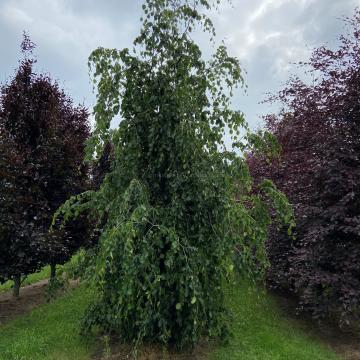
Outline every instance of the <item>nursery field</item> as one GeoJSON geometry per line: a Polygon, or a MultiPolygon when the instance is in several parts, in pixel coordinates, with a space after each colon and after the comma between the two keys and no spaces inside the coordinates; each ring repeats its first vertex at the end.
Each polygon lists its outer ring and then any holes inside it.
{"type": "Polygon", "coordinates": [[[30,2],[2,0],[0,18],[6,59],[0,65],[0,159],[0,360],[360,360],[360,6],[352,10],[354,0],[330,1],[335,7],[320,1],[152,0],[89,2],[52,1],[60,6],[40,0],[30,2]],[[21,32],[19,63],[10,76],[7,67],[13,68],[13,43],[21,32]],[[340,17],[344,30],[336,36],[334,23],[340,17]],[[275,14],[284,7],[283,20],[275,14]],[[55,18],[43,13],[55,9],[55,18]]]}

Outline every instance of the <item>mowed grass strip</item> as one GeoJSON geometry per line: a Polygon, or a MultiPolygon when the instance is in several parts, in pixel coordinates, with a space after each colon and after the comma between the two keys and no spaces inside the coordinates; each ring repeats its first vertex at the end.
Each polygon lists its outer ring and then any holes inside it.
{"type": "Polygon", "coordinates": [[[324,345],[320,343],[306,334],[300,328],[294,319],[289,319],[280,310],[276,304],[275,299],[264,291],[247,285],[244,281],[242,284],[227,288],[226,293],[226,298],[231,309],[233,318],[231,328],[233,335],[230,339],[228,344],[221,346],[213,353],[211,358],[215,360],[229,359],[254,360],[339,360],[338,356],[324,345]]]}
{"type": "Polygon", "coordinates": [[[41,306],[30,313],[10,322],[0,327],[0,360],[41,360],[45,359],[56,360],[73,360],[77,359],[82,360],[89,359],[94,349],[94,341],[87,340],[79,335],[79,322],[90,300],[91,292],[83,285],[75,289],[69,290],[68,294],[50,303],[41,306]]]}
{"type": "MultiPolygon", "coordinates": [[[[208,355],[209,360],[229,360],[233,359],[254,360],[340,360],[337,356],[323,345],[311,338],[300,329],[293,320],[286,318],[277,307],[274,300],[267,294],[243,284],[227,288],[226,297],[233,314],[233,319],[231,324],[232,336],[227,344],[217,348],[208,355]]],[[[55,360],[80,360],[91,359],[91,355],[102,346],[93,339],[85,339],[79,335],[79,322],[85,309],[91,298],[91,292],[83,285],[70,291],[67,295],[52,302],[41,306],[28,314],[0,327],[0,360],[41,360],[46,359],[55,360]]]]}

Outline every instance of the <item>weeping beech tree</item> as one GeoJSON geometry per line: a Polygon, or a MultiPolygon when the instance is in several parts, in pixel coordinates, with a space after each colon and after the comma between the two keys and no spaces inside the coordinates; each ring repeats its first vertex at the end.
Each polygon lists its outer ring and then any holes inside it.
{"type": "Polygon", "coordinates": [[[226,332],[226,315],[222,285],[234,268],[232,262],[234,245],[240,250],[239,261],[243,270],[255,269],[258,274],[267,264],[264,248],[271,208],[275,208],[279,219],[292,227],[292,213],[285,197],[268,180],[259,185],[261,191],[255,195],[252,190],[252,180],[245,160],[237,154],[236,148],[252,151],[261,148],[271,152],[268,136],[250,134],[242,113],[229,109],[233,90],[244,84],[238,60],[229,56],[224,45],[219,46],[209,61],[204,61],[199,47],[190,36],[197,24],[214,39],[214,26],[205,13],[219,3],[205,0],[146,0],[143,6],[144,15],[140,35],[134,40],[134,51],[98,48],[90,55],[89,62],[97,89],[97,103],[94,109],[96,126],[88,146],[88,158],[100,157],[109,141],[113,144],[114,158],[110,169],[98,190],[86,192],[70,199],[54,214],[66,220],[84,211],[93,211],[103,226],[93,281],[95,289],[93,302],[86,312],[83,324],[85,330],[95,328],[117,333],[123,340],[138,344],[146,340],[181,346],[195,344],[203,336],[223,336],[226,332]],[[224,138],[225,129],[229,129],[234,145],[231,151],[225,151],[224,138]],[[111,129],[112,118],[120,114],[120,122],[117,128],[111,129]]]}

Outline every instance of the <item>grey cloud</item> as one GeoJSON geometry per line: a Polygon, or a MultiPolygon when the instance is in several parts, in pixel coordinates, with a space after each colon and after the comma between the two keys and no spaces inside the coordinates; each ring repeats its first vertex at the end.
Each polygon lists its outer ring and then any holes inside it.
{"type": "Polygon", "coordinates": [[[355,8],[357,0],[260,0],[250,1],[244,0],[237,0],[233,9],[228,9],[218,22],[220,29],[220,35],[228,35],[228,43],[230,48],[240,59],[247,71],[248,95],[242,97],[240,93],[236,98],[236,103],[245,113],[250,124],[255,127],[260,124],[260,116],[277,109],[258,103],[266,98],[265,93],[277,91],[290,75],[297,72],[297,67],[293,64],[302,60],[307,60],[313,48],[326,44],[331,47],[337,46],[336,39],[343,26],[339,18],[343,16],[350,16],[355,8]]]}
{"type": "MultiPolygon", "coordinates": [[[[132,40],[138,32],[142,0],[125,1],[113,0],[102,1],[96,0],[1,0],[0,5],[0,36],[3,52],[0,58],[0,81],[4,81],[12,74],[17,62],[22,30],[29,30],[31,37],[38,45],[39,70],[51,73],[53,77],[57,78],[74,100],[92,107],[94,98],[88,76],[87,59],[91,51],[98,46],[123,48],[131,46],[132,40]]],[[[234,106],[244,111],[249,122],[255,128],[260,122],[258,116],[272,110],[267,106],[257,104],[265,98],[265,93],[277,90],[295,68],[290,64],[302,60],[306,60],[310,53],[311,48],[327,43],[331,46],[336,46],[336,36],[341,30],[342,25],[338,18],[344,15],[350,16],[358,0],[233,0],[233,7],[224,2],[220,13],[212,13],[219,38],[224,39],[231,53],[239,57],[247,73],[248,94],[244,96],[240,90],[234,99],[234,106]]],[[[206,37],[197,34],[206,55],[211,51],[206,37]]]]}

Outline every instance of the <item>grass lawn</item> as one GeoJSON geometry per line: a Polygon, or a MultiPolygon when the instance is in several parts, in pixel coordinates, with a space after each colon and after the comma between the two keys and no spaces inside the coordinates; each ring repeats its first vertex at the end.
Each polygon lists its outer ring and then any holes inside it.
{"type": "MultiPolygon", "coordinates": [[[[227,291],[227,298],[233,313],[232,329],[233,335],[227,345],[221,346],[209,353],[209,360],[225,360],[229,359],[258,360],[334,360],[338,357],[297,328],[293,321],[285,318],[279,311],[271,297],[255,290],[249,291],[247,286],[237,285],[232,289],[227,291]]],[[[19,318],[7,324],[0,327],[0,360],[41,360],[45,359],[56,360],[81,360],[90,359],[97,346],[94,340],[85,341],[78,335],[78,323],[91,296],[90,292],[83,285],[78,288],[72,290],[65,296],[36,309],[30,314],[19,318]]]]}
{"type": "Polygon", "coordinates": [[[29,314],[12,321],[0,327],[0,360],[82,360],[89,359],[90,355],[93,351],[93,347],[90,343],[83,340],[79,335],[79,321],[90,299],[90,292],[83,286],[69,291],[67,295],[52,302],[41,306],[33,311],[29,314]]]}
{"type": "Polygon", "coordinates": [[[228,303],[233,313],[232,329],[233,335],[228,344],[217,349],[212,355],[212,359],[220,360],[224,359],[245,360],[331,360],[339,359],[336,355],[314,340],[309,337],[296,325],[296,321],[287,318],[281,312],[276,305],[274,299],[263,291],[243,285],[233,287],[228,289],[227,294],[228,303]]]}

